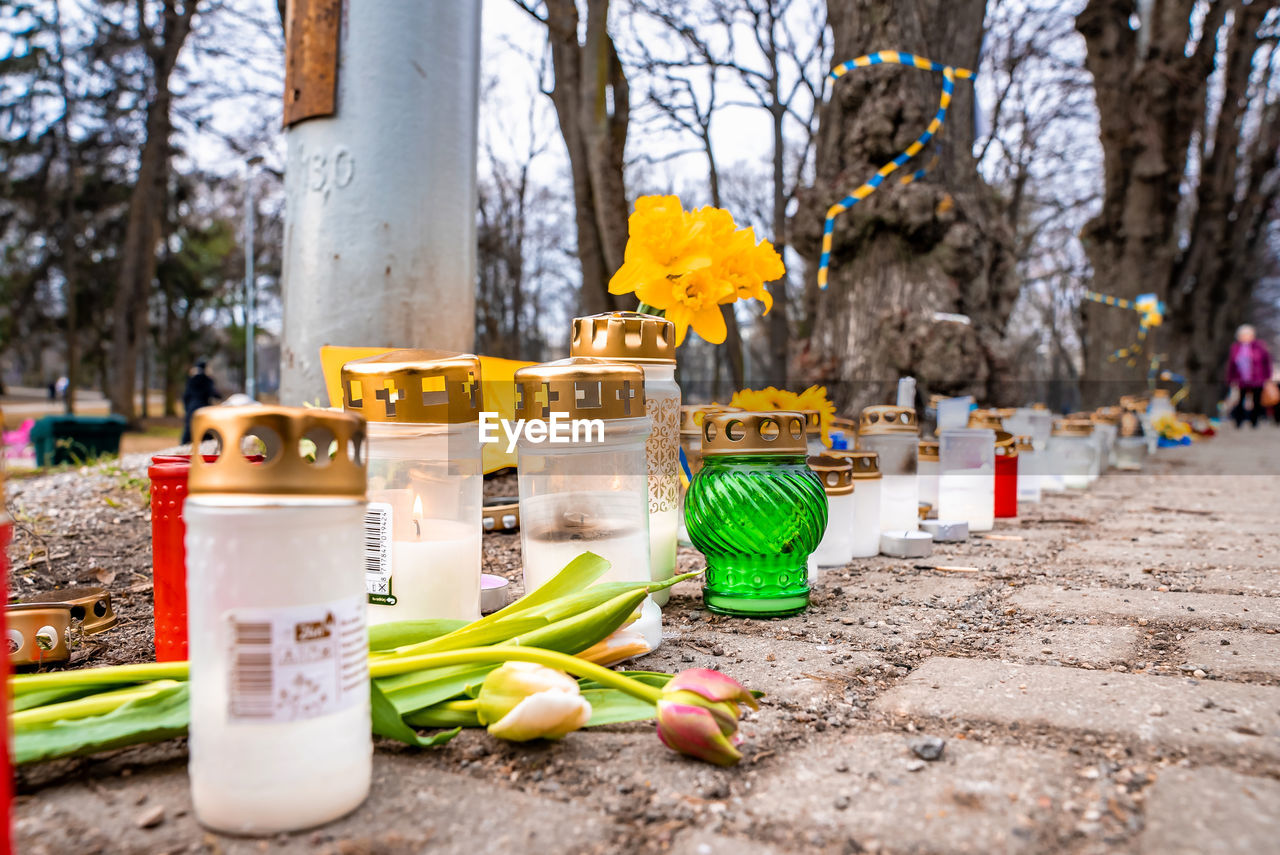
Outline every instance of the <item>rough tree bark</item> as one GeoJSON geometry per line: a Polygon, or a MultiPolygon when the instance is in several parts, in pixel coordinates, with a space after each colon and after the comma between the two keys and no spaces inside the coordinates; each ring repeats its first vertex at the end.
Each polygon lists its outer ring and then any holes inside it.
{"type": "MultiPolygon", "coordinates": [[[[170,79],[191,26],[199,0],[164,0],[158,31],[153,31],[143,17],[137,23],[149,67],[150,97],[148,102],[145,129],[146,137],[141,150],[136,182],[131,194],[125,235],[121,249],[120,273],[114,302],[111,359],[110,399],[112,411],[132,421],[135,417],[136,376],[140,346],[146,333],[146,307],[156,268],[156,250],[168,174],[171,125],[171,104],[170,79]]],[[[139,13],[144,14],[146,4],[138,3],[139,13]]]]}
{"type": "MultiPolygon", "coordinates": [[[[1214,66],[1216,35],[1228,11],[1240,11],[1241,0],[1222,0],[1208,5],[1200,39],[1188,55],[1195,0],[1156,0],[1137,29],[1130,24],[1139,7],[1133,0],[1090,0],[1076,21],[1087,47],[1086,66],[1094,78],[1104,158],[1104,196],[1100,213],[1086,225],[1081,237],[1093,268],[1094,290],[1127,299],[1149,291],[1167,300],[1178,257],[1179,202],[1193,131],[1203,123],[1207,80],[1214,66]]],[[[1108,355],[1136,340],[1136,315],[1092,302],[1084,305],[1084,403],[1088,406],[1106,403],[1144,383],[1150,346],[1133,367],[1124,360],[1110,361],[1108,355]]]]}
{"type": "MultiPolygon", "coordinates": [[[[1004,362],[1003,331],[1019,290],[1013,272],[1013,236],[991,191],[979,177],[971,152],[974,139],[972,85],[959,81],[942,137],[939,165],[924,179],[903,187],[893,177],[875,194],[836,219],[828,290],[808,290],[818,301],[808,314],[815,319],[811,336],[793,352],[792,384],[825,383],[844,412],[892,399],[891,386],[901,374],[915,375],[922,393],[972,394],[986,400],[1001,397],[994,384],[1004,362]],[[968,315],[970,324],[934,320],[935,311],[968,315]]],[[[797,248],[807,258],[810,277],[815,277],[825,211],[907,146],[927,125],[937,107],[942,76],[897,66],[881,66],[853,71],[836,83],[822,113],[817,143],[816,183],[805,195],[793,226],[797,248]]],[[[828,5],[837,63],[879,49],[899,49],[970,69],[977,66],[984,25],[985,0],[904,0],[891,5],[875,0],[834,0],[828,5]]],[[[918,160],[925,163],[932,155],[927,149],[918,160]]]]}
{"type": "Polygon", "coordinates": [[[629,119],[629,91],[625,73],[607,29],[609,0],[587,0],[585,38],[579,43],[579,4],[574,0],[545,0],[545,18],[530,3],[516,1],[547,26],[554,80],[550,95],[567,148],[574,190],[578,239],[577,253],[582,267],[581,311],[590,314],[631,306],[607,292],[608,280],[622,263],[627,239],[628,206],[623,175],[623,158],[629,119]]]}

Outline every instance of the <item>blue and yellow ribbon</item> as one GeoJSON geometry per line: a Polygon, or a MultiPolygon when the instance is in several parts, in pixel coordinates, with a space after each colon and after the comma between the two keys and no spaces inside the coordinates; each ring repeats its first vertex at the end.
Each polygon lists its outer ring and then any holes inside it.
{"type": "MultiPolygon", "coordinates": [[[[925,131],[893,160],[883,165],[874,176],[842,200],[829,208],[825,219],[820,262],[818,272],[818,285],[824,290],[827,286],[835,218],[875,192],[887,177],[918,154],[941,128],[951,101],[956,79],[972,79],[975,75],[972,70],[940,64],[916,55],[897,51],[882,51],[850,60],[834,67],[828,75],[833,80],[837,80],[852,69],[881,64],[898,64],[943,73],[944,81],[938,109],[925,131]]],[[[908,184],[925,174],[927,168],[905,177],[901,183],[908,184]]]]}
{"type": "Polygon", "coordinates": [[[1139,317],[1139,327],[1136,340],[1133,344],[1118,349],[1108,356],[1108,361],[1114,362],[1124,359],[1131,366],[1136,365],[1136,357],[1141,353],[1149,330],[1160,325],[1167,310],[1165,303],[1152,293],[1141,294],[1132,300],[1107,295],[1092,291],[1086,291],[1083,296],[1087,300],[1108,306],[1135,311],[1139,317]]]}

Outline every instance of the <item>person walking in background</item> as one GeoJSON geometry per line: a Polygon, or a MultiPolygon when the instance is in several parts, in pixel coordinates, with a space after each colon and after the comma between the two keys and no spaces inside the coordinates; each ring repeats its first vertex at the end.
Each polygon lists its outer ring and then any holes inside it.
{"type": "Polygon", "coordinates": [[[183,394],[184,420],[184,428],[181,440],[182,445],[192,442],[191,431],[191,424],[192,416],[195,410],[209,405],[220,396],[212,378],[206,373],[207,361],[201,360],[196,363],[195,371],[188,377],[183,394]]]}
{"type": "Polygon", "coordinates": [[[1255,328],[1247,324],[1239,327],[1230,350],[1227,368],[1227,384],[1238,392],[1238,401],[1231,413],[1238,429],[1247,418],[1256,429],[1263,409],[1262,394],[1263,386],[1270,381],[1272,372],[1272,360],[1266,345],[1257,339],[1255,328]],[[1247,401],[1251,406],[1246,410],[1247,401]]]}

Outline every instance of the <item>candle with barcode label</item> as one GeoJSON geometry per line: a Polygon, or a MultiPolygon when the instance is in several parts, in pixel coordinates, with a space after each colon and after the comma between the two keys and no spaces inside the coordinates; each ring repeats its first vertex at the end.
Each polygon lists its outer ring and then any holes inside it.
{"type": "Polygon", "coordinates": [[[475,421],[479,405],[479,361],[475,356],[403,349],[343,365],[344,406],[369,419],[369,504],[365,520],[364,568],[370,625],[407,620],[446,619],[471,621],[480,618],[482,491],[479,432],[475,421]]]}
{"type": "Polygon", "coordinates": [[[357,807],[369,793],[372,751],[365,590],[357,567],[363,551],[365,468],[360,458],[364,440],[363,421],[355,416],[318,410],[263,408],[206,408],[192,420],[195,437],[220,439],[221,454],[212,460],[198,458],[192,465],[185,507],[190,668],[190,779],[195,816],[203,825],[231,834],[266,835],[299,830],[334,820],[357,807]],[[248,442],[261,445],[263,460],[257,464],[238,453],[248,442]],[[304,437],[315,445],[315,461],[299,456],[304,437]]]}

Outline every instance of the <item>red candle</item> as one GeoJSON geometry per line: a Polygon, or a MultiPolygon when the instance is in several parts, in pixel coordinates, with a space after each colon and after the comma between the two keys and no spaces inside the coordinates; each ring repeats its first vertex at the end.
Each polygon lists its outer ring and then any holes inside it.
{"type": "Polygon", "coordinates": [[[185,526],[181,512],[187,491],[187,480],[190,466],[189,457],[182,455],[159,455],[152,458],[148,473],[151,483],[151,494],[155,647],[157,661],[175,661],[187,659],[187,601],[186,597],[185,526]]]}
{"type": "Polygon", "coordinates": [[[995,459],[994,514],[995,518],[1012,518],[1017,516],[1017,487],[1018,457],[1016,453],[1001,453],[1007,450],[998,446],[995,459]]]}
{"type": "MultiPolygon", "coordinates": [[[[10,832],[11,768],[8,746],[11,739],[9,722],[10,718],[9,700],[10,694],[7,690],[0,702],[0,855],[9,855],[11,848],[10,832]]],[[[12,533],[11,521],[0,504],[0,597],[7,603],[7,576],[9,568],[7,557],[7,549],[12,533]]],[[[6,685],[9,678],[9,656],[5,654],[0,670],[6,685]]],[[[7,638],[3,609],[0,611],[0,638],[7,638]]]]}

